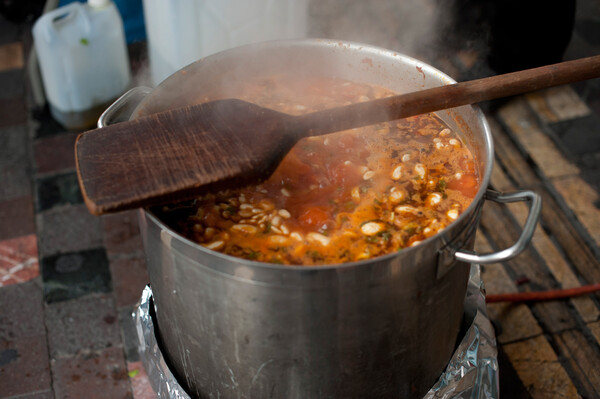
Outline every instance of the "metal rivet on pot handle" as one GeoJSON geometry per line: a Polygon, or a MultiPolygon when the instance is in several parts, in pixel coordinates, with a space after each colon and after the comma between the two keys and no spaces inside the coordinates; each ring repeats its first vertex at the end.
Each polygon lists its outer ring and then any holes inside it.
{"type": "Polygon", "coordinates": [[[98,121],[97,126],[99,129],[118,122],[128,120],[135,109],[146,96],[152,92],[152,88],[141,86],[130,89],[120,97],[103,112],[98,121]]]}
{"type": "Polygon", "coordinates": [[[455,259],[463,262],[485,264],[503,262],[513,258],[523,251],[530,241],[534,233],[541,210],[542,199],[537,193],[528,190],[511,193],[501,193],[491,190],[487,190],[484,198],[500,203],[507,203],[523,201],[530,202],[529,210],[529,214],[523,227],[521,235],[513,245],[508,248],[497,252],[486,254],[478,254],[460,251],[454,253],[455,259]]]}

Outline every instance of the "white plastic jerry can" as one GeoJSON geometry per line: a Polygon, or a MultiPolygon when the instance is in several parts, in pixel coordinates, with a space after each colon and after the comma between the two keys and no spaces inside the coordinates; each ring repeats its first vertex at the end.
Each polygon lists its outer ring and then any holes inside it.
{"type": "Polygon", "coordinates": [[[110,0],[89,0],[88,3],[75,2],[54,10],[41,16],[34,25],[33,34],[45,91],[53,117],[68,129],[82,129],[94,125],[102,111],[130,85],[131,75],[122,19],[114,3],[110,0]]]}

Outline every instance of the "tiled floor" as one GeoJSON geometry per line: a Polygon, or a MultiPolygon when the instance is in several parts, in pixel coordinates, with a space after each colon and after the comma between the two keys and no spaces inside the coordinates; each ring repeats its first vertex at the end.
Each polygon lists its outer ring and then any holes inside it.
{"type": "MultiPolygon", "coordinates": [[[[13,23],[0,16],[0,399],[81,398],[154,398],[136,349],[131,313],[148,279],[135,211],[100,217],[91,216],[83,204],[74,169],[73,145],[77,133],[67,131],[51,119],[47,109],[33,108],[25,77],[25,62],[31,45],[30,22],[13,23]]],[[[545,213],[529,253],[519,262],[485,269],[489,293],[573,286],[600,281],[600,196],[600,82],[595,80],[535,93],[486,108],[497,145],[497,166],[491,183],[502,191],[532,186],[544,193],[545,213]],[[539,262],[543,273],[532,267],[539,262]]],[[[505,398],[600,397],[600,377],[597,373],[600,348],[600,297],[596,295],[548,305],[490,306],[501,346],[501,383],[505,398]]],[[[580,0],[578,6],[577,22],[567,59],[600,53],[600,7],[597,2],[580,0]]],[[[459,79],[474,75],[482,62],[473,48],[430,60],[438,67],[459,79]]],[[[477,246],[481,251],[500,245],[505,237],[495,228],[496,210],[485,213],[477,246]]],[[[371,14],[381,23],[373,27],[375,44],[394,49],[402,47],[403,42],[384,28],[401,15],[371,14]]],[[[523,209],[517,208],[509,215],[515,224],[523,218],[523,209]]],[[[331,26],[317,30],[320,36],[333,32],[331,26]]],[[[356,6],[349,11],[358,15],[364,11],[356,6]]],[[[321,18],[336,18],[333,14],[321,14],[321,18]]]]}

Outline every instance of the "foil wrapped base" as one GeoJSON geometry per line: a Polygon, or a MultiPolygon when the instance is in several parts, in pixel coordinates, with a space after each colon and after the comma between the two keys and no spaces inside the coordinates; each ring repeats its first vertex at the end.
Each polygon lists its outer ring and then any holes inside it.
{"type": "MultiPolygon", "coordinates": [[[[435,384],[424,397],[424,399],[497,399],[499,395],[497,348],[494,329],[487,314],[484,289],[479,265],[472,265],[466,294],[463,319],[465,332],[446,369],[435,384]]],[[[137,331],[138,347],[141,359],[157,397],[161,399],[191,399],[171,372],[161,352],[154,330],[154,322],[151,311],[152,301],[152,288],[148,286],[144,289],[139,305],[133,314],[137,331]]]]}

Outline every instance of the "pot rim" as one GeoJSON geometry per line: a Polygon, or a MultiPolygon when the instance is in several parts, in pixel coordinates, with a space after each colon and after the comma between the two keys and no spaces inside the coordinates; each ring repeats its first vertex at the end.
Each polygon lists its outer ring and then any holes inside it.
{"type": "MultiPolygon", "coordinates": [[[[148,208],[139,209],[156,225],[172,237],[200,251],[209,256],[214,256],[225,261],[234,261],[241,266],[264,269],[285,270],[292,272],[312,272],[316,269],[323,270],[336,270],[359,267],[370,264],[385,262],[394,258],[400,253],[413,252],[438,240],[445,232],[470,218],[479,206],[489,185],[494,159],[494,151],[493,140],[490,127],[484,114],[480,107],[474,104],[461,107],[471,107],[475,113],[476,118],[480,123],[485,146],[485,155],[488,161],[484,166],[484,170],[480,171],[481,183],[477,193],[465,211],[447,227],[413,247],[404,248],[397,252],[387,254],[364,260],[335,264],[313,265],[285,265],[255,261],[236,257],[208,249],[178,233],[164,223],[148,208]]],[[[196,61],[175,72],[158,85],[153,91],[166,85],[183,71],[209,58],[224,57],[242,50],[248,51],[255,47],[259,48],[270,47],[276,49],[283,46],[289,47],[293,46],[305,48],[315,47],[342,48],[346,50],[355,51],[365,55],[372,54],[393,60],[415,65],[425,75],[431,75],[448,84],[456,84],[456,80],[434,67],[413,57],[391,50],[380,47],[358,42],[328,39],[285,39],[250,44],[222,51],[196,61]]],[[[137,107],[132,117],[136,117],[146,98],[137,107]]]]}

